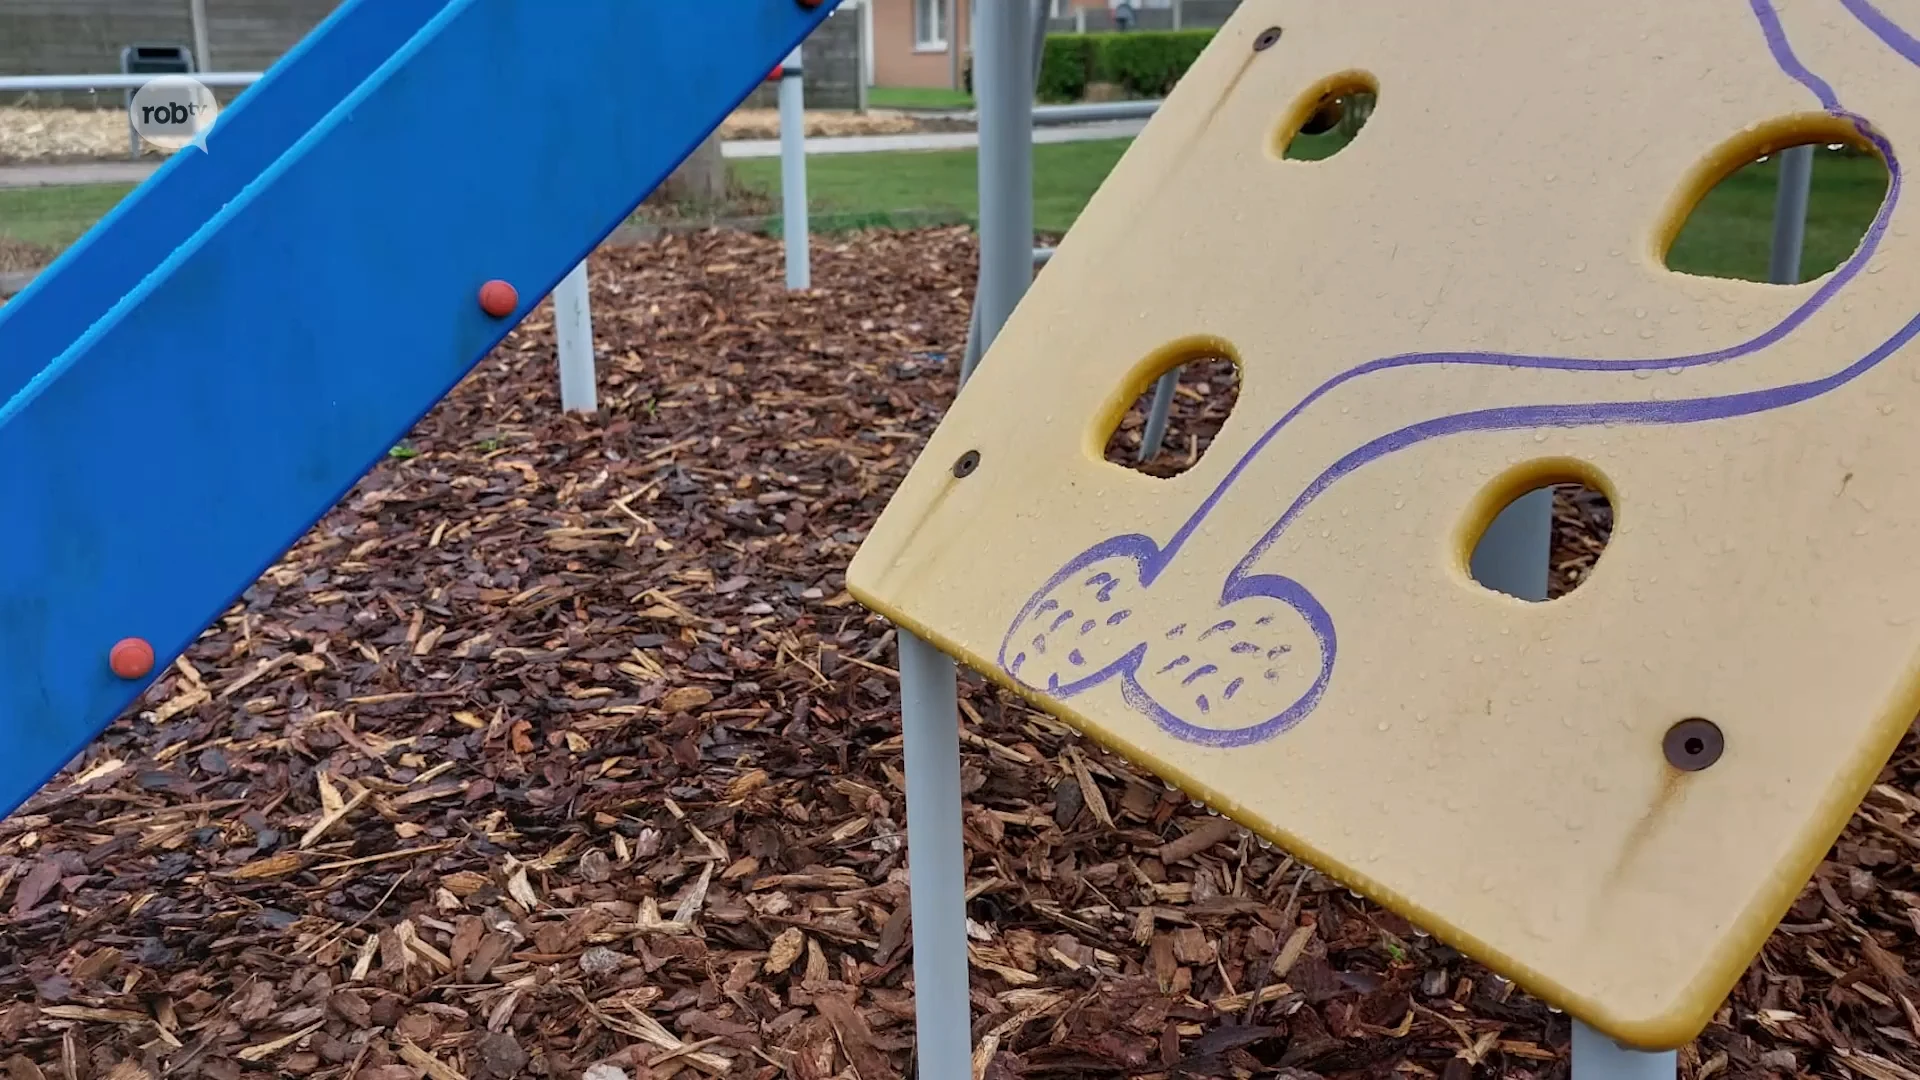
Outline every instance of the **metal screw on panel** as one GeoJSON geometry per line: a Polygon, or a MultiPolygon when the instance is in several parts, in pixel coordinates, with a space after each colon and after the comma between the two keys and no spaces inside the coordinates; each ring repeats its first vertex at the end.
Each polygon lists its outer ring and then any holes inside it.
{"type": "Polygon", "coordinates": [[[952,468],[952,475],[957,478],[965,478],[973,473],[978,467],[980,460],[980,453],[976,450],[969,450],[960,456],[952,468]]]}
{"type": "Polygon", "coordinates": [[[1663,749],[1668,762],[1675,768],[1687,772],[1704,770],[1718,761],[1724,750],[1724,737],[1720,729],[1710,721],[1699,718],[1689,718],[1673,725],[1663,738],[1663,749]]]}

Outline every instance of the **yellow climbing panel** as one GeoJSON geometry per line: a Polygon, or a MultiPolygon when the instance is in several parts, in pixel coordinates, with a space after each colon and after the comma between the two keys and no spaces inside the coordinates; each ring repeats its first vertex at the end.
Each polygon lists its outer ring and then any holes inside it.
{"type": "Polygon", "coordinates": [[[1907,347],[1920,306],[1914,211],[1900,200],[1898,152],[1920,139],[1919,0],[1773,5],[1772,0],[1658,0],[1344,4],[1246,0],[1121,161],[1000,336],[853,562],[849,587],[866,604],[1616,1039],[1645,1048],[1675,1047],[1698,1033],[1809,876],[1920,705],[1920,347],[1907,347]],[[1741,162],[1807,140],[1854,143],[1884,156],[1896,181],[1858,253],[1820,280],[1783,287],[1669,271],[1663,255],[1696,199],[1741,162]],[[1605,491],[1618,525],[1590,580],[1565,598],[1532,604],[1478,586],[1466,565],[1481,528],[1517,493],[1570,479],[1605,491]],[[1238,406],[1201,461],[1176,479],[1156,479],[1104,461],[1101,450],[1127,405],[1169,367],[1202,356],[1231,356],[1243,374],[1238,406]],[[1321,162],[1282,159],[1285,142],[1327,95],[1377,88],[1377,107],[1352,145],[1321,162]]]}

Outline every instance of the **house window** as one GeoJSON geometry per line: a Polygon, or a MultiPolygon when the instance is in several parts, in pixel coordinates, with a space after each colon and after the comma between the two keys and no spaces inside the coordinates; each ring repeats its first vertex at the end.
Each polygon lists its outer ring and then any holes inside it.
{"type": "Polygon", "coordinates": [[[947,28],[948,0],[913,0],[915,48],[922,51],[944,51],[947,46],[947,28]]]}

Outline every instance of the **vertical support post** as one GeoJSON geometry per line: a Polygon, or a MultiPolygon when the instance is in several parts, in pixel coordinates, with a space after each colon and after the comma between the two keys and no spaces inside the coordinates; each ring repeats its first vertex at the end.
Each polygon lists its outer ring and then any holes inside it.
{"type": "Polygon", "coordinates": [[[1172,29],[1176,31],[1183,29],[1183,6],[1184,0],[1171,0],[1171,7],[1172,29]]]}
{"type": "Polygon", "coordinates": [[[1573,1025],[1571,1080],[1673,1080],[1677,1075],[1677,1052],[1646,1052],[1625,1048],[1576,1020],[1573,1025]]]}
{"type": "Polygon", "coordinates": [[[1033,241],[1032,166],[1032,54],[1027,42],[1031,21],[1028,7],[1001,0],[982,4],[978,10],[978,37],[975,43],[975,84],[979,121],[978,177],[981,262],[976,304],[981,312],[981,352],[983,356],[1031,283],[1033,241]]]}
{"type": "Polygon", "coordinates": [[[1170,412],[1179,381],[1180,369],[1176,367],[1163,375],[1156,384],[1137,459],[1141,463],[1148,461],[1157,454],[1163,442],[1170,419],[1170,412]]]}
{"type": "Polygon", "coordinates": [[[1033,92],[1029,99],[1030,106],[1037,97],[1040,76],[1043,68],[1048,19],[1048,0],[1031,0],[1033,15],[1031,44],[1032,56],[1033,92]]]}
{"type": "Polygon", "coordinates": [[[807,189],[802,48],[797,46],[784,63],[778,91],[783,207],[783,230],[786,258],[786,285],[791,290],[810,289],[810,230],[807,189]]]}
{"type": "Polygon", "coordinates": [[[1552,488],[1544,488],[1526,494],[1505,508],[1486,529],[1472,556],[1470,569],[1474,578],[1487,587],[1529,601],[1545,601],[1548,591],[1552,517],[1552,488]]]}
{"type": "Polygon", "coordinates": [[[1778,284],[1793,284],[1801,281],[1801,267],[1814,147],[1809,144],[1784,149],[1779,155],[1779,172],[1769,269],[1769,281],[1778,284]]]}
{"type": "Polygon", "coordinates": [[[965,859],[962,834],[956,667],[953,659],[903,629],[898,632],[902,702],[918,1071],[919,1080],[971,1080],[971,1038],[965,910],[965,859]]]}
{"type": "Polygon", "coordinates": [[[210,33],[206,9],[206,0],[190,0],[190,14],[193,42],[195,67],[197,71],[205,72],[214,70],[210,49],[210,33]]]}
{"type": "MultiPolygon", "coordinates": [[[[971,1040],[965,924],[965,861],[961,824],[956,663],[951,658],[902,629],[899,638],[906,776],[911,915],[913,924],[918,1070],[919,1080],[971,1080],[971,1040]]],[[[1032,238],[1032,54],[1026,40],[1032,20],[1010,0],[989,0],[976,10],[974,87],[978,102],[981,268],[969,338],[983,355],[1031,283],[1035,256],[1032,238]]],[[[962,382],[971,371],[963,363],[962,382]]]]}
{"type": "Polygon", "coordinates": [[[584,259],[564,277],[554,291],[555,327],[559,359],[562,407],[567,412],[592,412],[598,410],[591,309],[588,285],[588,262],[584,259]]]}

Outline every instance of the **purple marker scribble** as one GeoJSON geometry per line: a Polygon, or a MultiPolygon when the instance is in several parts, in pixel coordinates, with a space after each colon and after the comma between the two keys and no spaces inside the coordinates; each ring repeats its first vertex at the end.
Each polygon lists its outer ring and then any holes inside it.
{"type": "Polygon", "coordinates": [[[1182,680],[1183,687],[1218,670],[1215,665],[1207,664],[1196,669],[1182,680]]]}
{"type": "Polygon", "coordinates": [[[1046,645],[1044,635],[1037,635],[1032,639],[1031,644],[1035,652],[1041,655],[1046,655],[1046,645]]]}
{"type": "MultiPolygon", "coordinates": [[[[1885,44],[1911,63],[1920,65],[1920,41],[1893,22],[1866,0],[1839,0],[1852,16],[1885,44]]],[[[1831,109],[1838,105],[1827,105],[1831,109]]]]}
{"type": "Polygon", "coordinates": [[[1084,666],[1085,660],[1079,649],[1073,649],[1068,655],[1068,659],[1070,663],[1076,666],[1084,666]]]}
{"type": "Polygon", "coordinates": [[[1083,637],[1097,626],[1097,620],[1089,619],[1083,622],[1080,627],[1078,632],[1083,637]]]}
{"type": "Polygon", "coordinates": [[[1125,620],[1132,614],[1130,610],[1122,610],[1117,612],[1106,620],[1106,625],[1110,627],[1118,625],[1125,620]]]}
{"type": "Polygon", "coordinates": [[[1048,628],[1049,633],[1057,631],[1061,625],[1069,621],[1074,617],[1075,613],[1072,609],[1065,609],[1056,617],[1048,628]]]}
{"type": "MultiPolygon", "coordinates": [[[[1903,190],[1902,168],[1890,144],[1865,119],[1843,109],[1830,84],[1807,68],[1795,54],[1771,0],[1748,0],[1765,43],[1778,69],[1807,89],[1829,114],[1847,121],[1880,154],[1890,173],[1887,196],[1855,252],[1787,316],[1748,340],[1709,352],[1645,359],[1572,358],[1471,351],[1408,353],[1371,360],[1339,373],[1309,392],[1260,435],[1164,544],[1138,532],[1111,536],[1072,558],[1037,588],[1009,626],[999,654],[1002,666],[1020,683],[1066,699],[1116,680],[1123,701],[1175,738],[1209,747],[1242,747],[1277,737],[1311,715],[1331,682],[1338,646],[1333,617],[1305,586],[1289,577],[1254,569],[1310,504],[1340,479],[1377,460],[1429,440],[1468,433],[1617,424],[1678,425],[1740,417],[1785,408],[1833,391],[1872,369],[1920,334],[1919,314],[1864,356],[1824,377],[1749,391],[1681,399],[1497,406],[1433,417],[1378,436],[1336,459],[1305,487],[1225,575],[1215,604],[1225,614],[1185,652],[1162,664],[1171,647],[1144,637],[1106,647],[1086,662],[1095,669],[1064,680],[1057,668],[1027,679],[1019,674],[1027,654],[1004,657],[1026,625],[1074,600],[1071,593],[1097,587],[1101,603],[1115,590],[1151,592],[1186,545],[1253,463],[1294,419],[1345,383],[1394,369],[1436,365],[1601,373],[1689,369],[1752,356],[1792,335],[1854,281],[1878,250],[1903,190]],[[1175,711],[1187,683],[1218,672],[1231,678],[1220,699],[1228,715],[1203,726],[1175,711]],[[1251,690],[1241,657],[1265,652],[1267,662],[1287,654],[1298,644],[1311,644],[1320,662],[1292,675],[1267,667],[1251,690]],[[1223,647],[1202,642],[1248,621],[1259,630],[1223,647]],[[1202,664],[1182,678],[1168,674],[1197,657],[1202,664]]],[[[1853,18],[1894,51],[1920,66],[1920,42],[1864,0],[1839,0],[1853,18]]],[[[1204,694],[1192,700],[1199,716],[1211,717],[1212,705],[1204,694]]],[[[1164,642],[1183,635],[1187,623],[1163,631],[1164,642]]]]}

